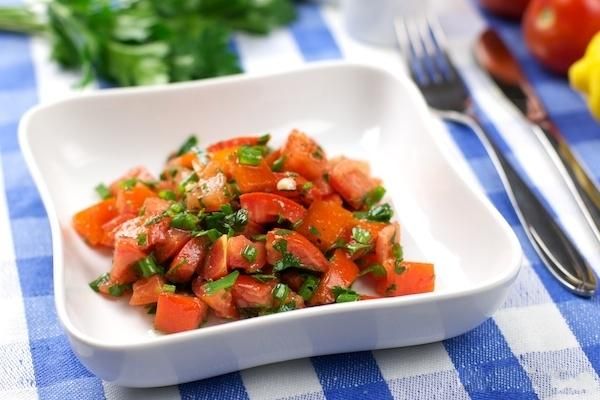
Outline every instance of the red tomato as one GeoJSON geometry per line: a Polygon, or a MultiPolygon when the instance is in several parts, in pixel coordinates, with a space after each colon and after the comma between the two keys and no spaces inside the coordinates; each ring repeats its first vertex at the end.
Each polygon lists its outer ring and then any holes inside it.
{"type": "Polygon", "coordinates": [[[90,245],[95,246],[103,243],[105,239],[105,231],[103,228],[104,225],[115,218],[118,214],[115,199],[111,198],[106,200],[102,201],[75,214],[73,218],[73,226],[77,233],[87,241],[90,245]]]}
{"type": "Polygon", "coordinates": [[[183,247],[191,237],[190,233],[186,231],[174,228],[169,228],[166,233],[164,240],[157,243],[155,247],[154,254],[159,263],[163,263],[176,255],[183,247]]]}
{"type": "Polygon", "coordinates": [[[207,152],[216,152],[228,148],[235,147],[239,147],[245,145],[253,146],[258,144],[260,137],[258,136],[248,136],[244,137],[238,137],[217,142],[207,147],[207,152]]]}
{"type": "Polygon", "coordinates": [[[104,235],[102,239],[100,244],[109,247],[114,247],[115,237],[116,232],[117,232],[122,224],[131,219],[137,216],[134,214],[121,214],[112,219],[106,223],[101,226],[104,231],[104,235]]]}
{"type": "Polygon", "coordinates": [[[166,274],[166,278],[172,282],[183,283],[188,282],[201,264],[203,262],[207,252],[207,245],[204,239],[200,238],[192,238],[187,242],[172,261],[169,269],[166,274]]]}
{"type": "Polygon", "coordinates": [[[364,199],[368,192],[375,188],[379,182],[370,176],[369,168],[367,164],[363,162],[343,158],[338,160],[331,169],[329,176],[329,182],[333,189],[347,202],[355,209],[360,209],[363,205],[364,199]]]}
{"type": "Polygon", "coordinates": [[[144,251],[148,250],[147,235],[147,228],[144,224],[144,217],[135,217],[126,221],[119,226],[114,235],[115,239],[117,242],[122,239],[128,239],[136,243],[138,247],[144,251]],[[142,240],[145,234],[146,240],[142,240]]]}
{"type": "Polygon", "coordinates": [[[386,276],[378,280],[375,288],[378,293],[383,296],[397,296],[420,293],[430,292],[434,290],[435,278],[434,268],[433,264],[412,262],[406,261],[402,262],[401,268],[396,268],[394,260],[388,259],[382,264],[386,270],[386,276]]]}
{"type": "Polygon", "coordinates": [[[141,181],[151,182],[156,180],[153,174],[150,173],[147,168],[142,166],[138,166],[131,169],[118,179],[111,183],[109,188],[111,192],[115,197],[121,188],[120,187],[121,182],[130,179],[135,178],[141,181]]]}
{"type": "Polygon", "coordinates": [[[400,236],[399,238],[400,232],[399,226],[396,222],[395,224],[389,225],[382,229],[377,236],[375,246],[375,252],[378,262],[383,264],[387,259],[393,259],[393,255],[392,250],[394,244],[399,242],[400,236]]]}
{"type": "Polygon", "coordinates": [[[600,30],[600,3],[596,0],[532,0],[525,13],[523,21],[524,34],[526,43],[533,55],[545,66],[555,72],[564,74],[573,63],[583,56],[587,45],[594,34],[600,30]]]}
{"type": "Polygon", "coordinates": [[[293,290],[297,292],[299,291],[305,280],[303,275],[297,271],[293,270],[286,270],[281,273],[280,277],[281,281],[289,286],[293,290]]]}
{"type": "Polygon", "coordinates": [[[197,277],[192,284],[192,289],[195,294],[212,309],[217,317],[228,319],[239,319],[239,314],[234,303],[231,289],[221,289],[211,294],[206,294],[203,286],[205,282],[201,277],[197,277]]]}
{"type": "Polygon", "coordinates": [[[154,325],[156,329],[166,333],[174,333],[198,328],[201,323],[205,318],[207,313],[207,306],[200,299],[190,296],[178,294],[164,293],[160,293],[158,300],[154,325]]]}
{"type": "Polygon", "coordinates": [[[203,270],[202,275],[205,280],[215,280],[225,276],[228,272],[227,263],[227,251],[228,235],[223,235],[214,242],[206,258],[203,270]]]}
{"type": "Polygon", "coordinates": [[[301,225],[298,227],[298,231],[318,246],[324,251],[328,249],[354,225],[354,218],[351,212],[347,210],[334,201],[324,201],[316,200],[311,205],[301,225]]]}
{"type": "Polygon", "coordinates": [[[314,294],[308,303],[311,305],[328,304],[336,301],[331,289],[337,286],[345,288],[349,287],[358,276],[359,270],[357,266],[351,259],[344,250],[336,249],[333,256],[330,261],[328,270],[323,276],[314,294]]]}
{"type": "Polygon", "coordinates": [[[141,250],[135,241],[131,239],[121,239],[116,241],[113,257],[113,262],[110,274],[111,278],[114,282],[122,284],[134,282],[137,278],[137,274],[135,264],[146,256],[145,252],[141,250]]]}
{"type": "Polygon", "coordinates": [[[306,213],[306,209],[299,204],[282,196],[274,194],[257,192],[244,194],[240,196],[240,201],[241,207],[248,210],[249,219],[259,224],[271,223],[276,221],[281,217],[293,223],[303,219],[306,213]]]}
{"type": "Polygon", "coordinates": [[[275,229],[267,233],[266,243],[267,259],[269,264],[273,265],[284,256],[276,248],[276,243],[280,241],[285,242],[286,252],[294,256],[300,262],[301,267],[319,272],[325,272],[329,269],[329,264],[327,260],[318,248],[313,245],[310,241],[300,234],[296,232],[282,229],[275,229]]]}
{"type": "Polygon", "coordinates": [[[242,193],[259,192],[270,192],[276,190],[277,181],[275,176],[270,167],[263,160],[258,166],[241,165],[235,162],[231,168],[232,172],[232,176],[236,183],[239,189],[242,193]]]}
{"type": "Polygon", "coordinates": [[[161,214],[168,209],[170,205],[169,201],[156,197],[150,197],[144,200],[143,207],[142,207],[144,211],[143,216],[147,219],[155,217],[161,214]]]}
{"type": "Polygon", "coordinates": [[[289,135],[286,142],[280,152],[284,158],[284,170],[297,172],[311,181],[322,177],[327,168],[327,161],[326,156],[322,148],[313,140],[305,134],[297,130],[293,130],[289,135]]]}
{"type": "Polygon", "coordinates": [[[516,19],[520,19],[524,12],[530,0],[479,0],[481,6],[485,8],[494,14],[502,17],[506,17],[516,19]]]}
{"type": "Polygon", "coordinates": [[[258,242],[254,243],[242,235],[228,238],[227,249],[227,263],[230,268],[239,268],[243,269],[247,272],[250,273],[259,271],[266,263],[266,252],[264,243],[258,242]],[[246,248],[255,250],[254,260],[250,261],[243,255],[246,248]]]}
{"type": "Polygon", "coordinates": [[[249,276],[244,275],[240,275],[237,279],[232,289],[232,293],[234,301],[238,308],[271,308],[273,305],[273,298],[272,291],[275,285],[275,281],[262,282],[249,276]]]}
{"type": "Polygon", "coordinates": [[[133,283],[133,293],[128,304],[135,306],[156,303],[164,285],[165,281],[163,277],[159,275],[154,275],[148,278],[142,278],[133,283]]]}
{"type": "Polygon", "coordinates": [[[130,189],[119,189],[116,196],[116,205],[120,214],[125,214],[129,213],[138,214],[144,203],[147,198],[158,196],[152,190],[142,183],[138,183],[130,189]]]}
{"type": "Polygon", "coordinates": [[[198,209],[203,208],[207,211],[212,212],[220,210],[221,206],[229,203],[229,192],[227,184],[227,179],[223,173],[217,173],[217,174],[208,178],[200,180],[186,195],[186,205],[188,209],[198,209]]]}

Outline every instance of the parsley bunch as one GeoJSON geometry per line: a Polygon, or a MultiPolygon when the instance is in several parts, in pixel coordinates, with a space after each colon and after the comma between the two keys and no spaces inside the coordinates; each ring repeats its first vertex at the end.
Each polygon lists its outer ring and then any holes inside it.
{"type": "Polygon", "coordinates": [[[81,86],[98,78],[123,86],[146,85],[206,78],[236,73],[240,72],[237,58],[230,48],[231,33],[236,30],[257,34],[266,34],[274,28],[291,22],[296,16],[292,0],[52,0],[48,2],[45,15],[41,16],[26,8],[12,7],[0,8],[0,30],[47,35],[51,41],[53,59],[65,68],[81,70],[82,74],[81,86]]]}

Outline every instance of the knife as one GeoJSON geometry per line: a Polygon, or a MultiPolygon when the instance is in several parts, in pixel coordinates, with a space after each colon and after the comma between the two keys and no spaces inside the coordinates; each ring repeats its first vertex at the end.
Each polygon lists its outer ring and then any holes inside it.
{"type": "MultiPolygon", "coordinates": [[[[478,62],[488,73],[503,93],[529,122],[529,126],[542,145],[551,160],[565,182],[577,205],[594,235],[600,251],[600,193],[584,167],[580,164],[556,125],[551,121],[540,100],[522,71],[517,61],[499,35],[493,29],[486,29],[479,38],[475,47],[475,55],[478,62]]],[[[596,280],[593,271],[589,270],[584,272],[592,281],[595,288],[596,280]]]]}

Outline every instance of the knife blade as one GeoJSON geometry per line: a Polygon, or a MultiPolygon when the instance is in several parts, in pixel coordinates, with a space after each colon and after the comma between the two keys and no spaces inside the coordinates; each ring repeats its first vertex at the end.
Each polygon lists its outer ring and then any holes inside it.
{"type": "Polygon", "coordinates": [[[553,123],[538,96],[522,71],[518,62],[497,32],[488,28],[480,37],[475,48],[475,55],[478,62],[490,76],[504,95],[529,122],[530,127],[543,146],[546,152],[566,184],[581,212],[594,235],[600,251],[600,192],[584,166],[580,163],[557,126],[553,123]]]}

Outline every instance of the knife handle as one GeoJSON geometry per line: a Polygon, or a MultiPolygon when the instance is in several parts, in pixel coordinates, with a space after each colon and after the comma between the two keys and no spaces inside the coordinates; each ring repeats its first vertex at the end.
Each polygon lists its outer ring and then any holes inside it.
{"type": "Polygon", "coordinates": [[[442,117],[469,126],[477,135],[484,146],[500,177],[518,217],[527,235],[535,250],[551,273],[568,289],[579,296],[590,297],[594,294],[597,284],[595,274],[590,266],[567,235],[547,210],[499,149],[489,134],[476,117],[460,113],[443,111],[438,113],[442,117]]]}
{"type": "Polygon", "coordinates": [[[542,124],[531,124],[532,129],[567,185],[585,219],[595,236],[600,246],[600,192],[594,182],[572,152],[569,146],[562,137],[553,123],[545,120],[542,124]]]}

